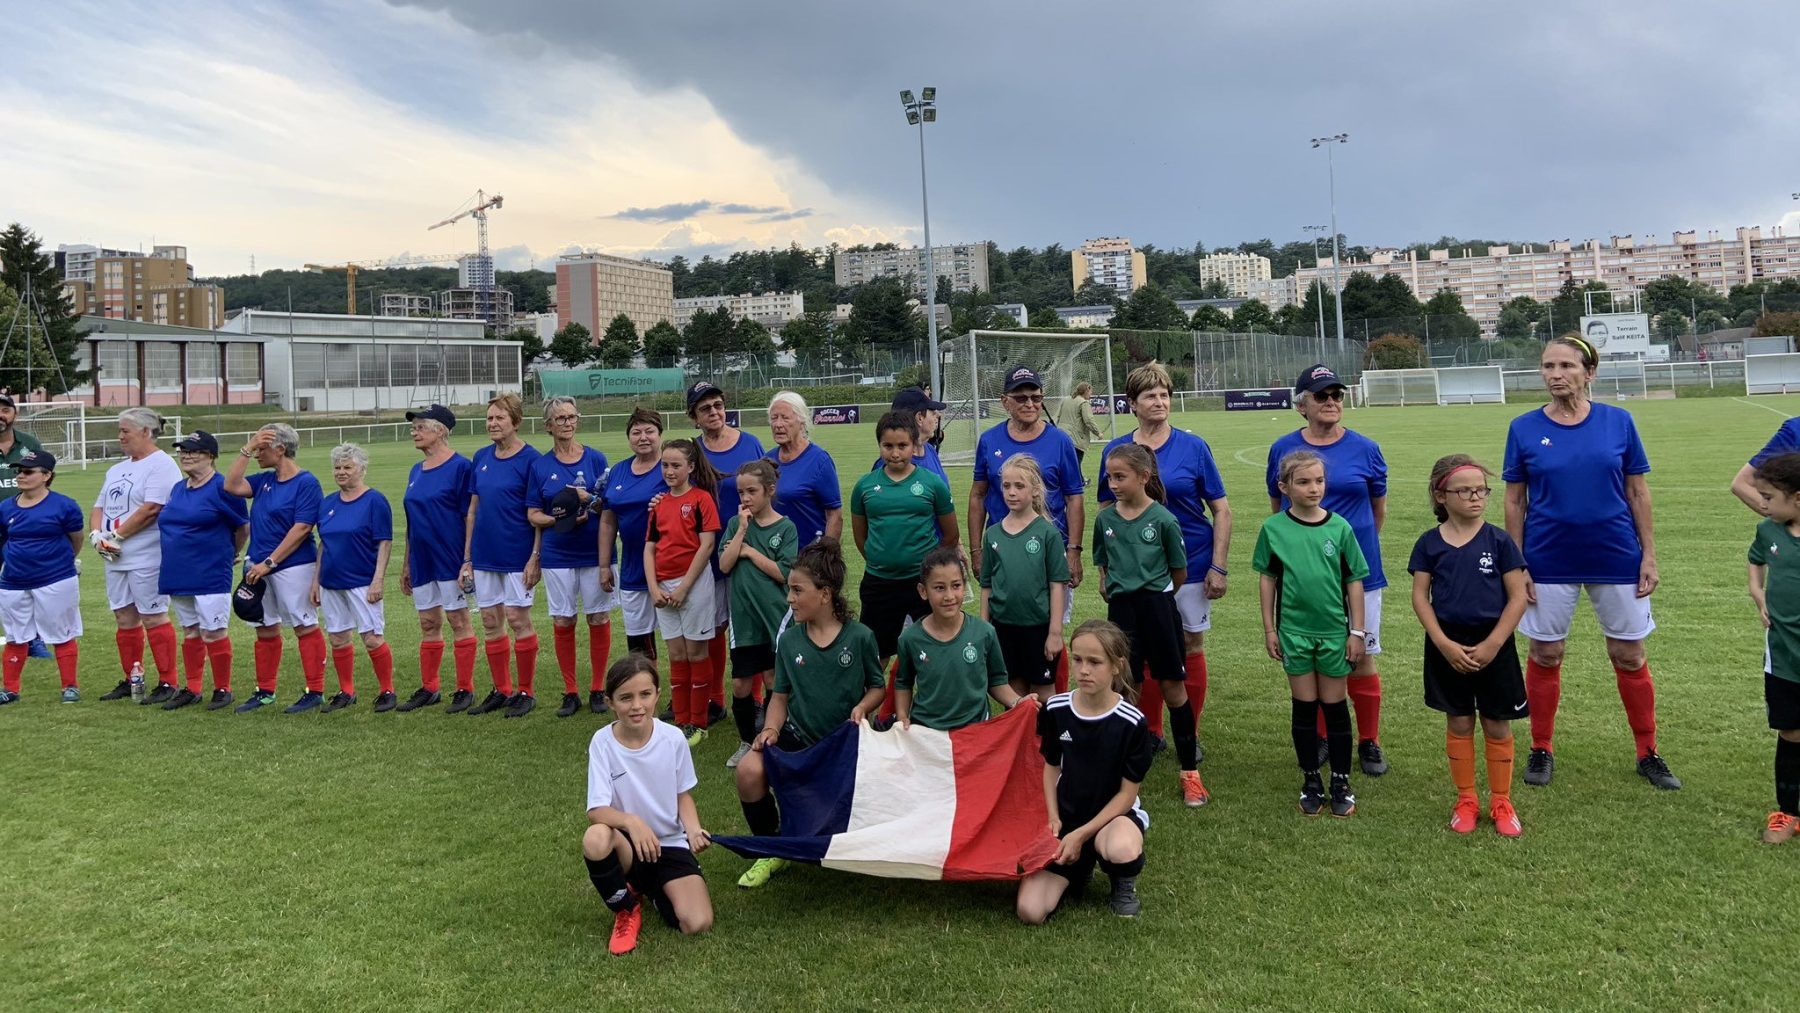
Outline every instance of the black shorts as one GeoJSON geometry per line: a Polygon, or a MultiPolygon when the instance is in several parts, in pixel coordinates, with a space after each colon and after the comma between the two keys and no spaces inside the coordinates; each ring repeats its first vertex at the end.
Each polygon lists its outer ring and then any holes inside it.
{"type": "Polygon", "coordinates": [[[1024,626],[994,622],[994,627],[1009,678],[1021,680],[1030,686],[1044,686],[1054,684],[1056,660],[1044,658],[1044,647],[1049,631],[1049,623],[1024,626]]]}
{"type": "Polygon", "coordinates": [[[891,580],[864,574],[859,587],[859,620],[874,634],[880,656],[885,659],[896,654],[898,638],[908,618],[919,620],[929,614],[930,608],[918,591],[918,579],[891,580]]]}
{"type": "MultiPolygon", "coordinates": [[[[1066,865],[1052,863],[1044,870],[1062,877],[1070,882],[1064,899],[1078,899],[1090,880],[1098,861],[1098,854],[1094,839],[1090,838],[1084,845],[1080,856],[1073,862],[1066,865]]],[[[1123,814],[1138,826],[1141,834],[1147,830],[1147,818],[1134,807],[1123,814]]]]}
{"type": "Polygon", "coordinates": [[[784,752],[797,752],[807,748],[810,744],[804,740],[796,727],[791,722],[784,725],[779,734],[774,747],[784,752]]]}
{"type": "Polygon", "coordinates": [[[773,671],[775,658],[772,645],[764,643],[730,647],[730,659],[732,678],[737,679],[748,679],[760,674],[773,671]]]}
{"type": "Polygon", "coordinates": [[[677,927],[678,920],[672,904],[667,897],[664,887],[670,882],[690,876],[704,877],[697,858],[689,848],[664,845],[657,860],[653,863],[635,860],[626,874],[627,881],[643,899],[652,903],[669,927],[677,927]]]}
{"type": "Polygon", "coordinates": [[[1108,604],[1108,619],[1120,627],[1127,637],[1131,652],[1129,675],[1134,682],[1142,681],[1147,667],[1149,678],[1162,682],[1184,682],[1186,677],[1181,623],[1172,591],[1145,591],[1113,594],[1108,604]]]}
{"type": "MultiPolygon", "coordinates": [[[[1477,713],[1488,720],[1513,720],[1530,716],[1522,673],[1513,637],[1509,637],[1489,665],[1477,672],[1465,674],[1454,669],[1427,637],[1424,646],[1424,698],[1429,708],[1454,716],[1469,716],[1477,713]]],[[[1444,633],[1456,643],[1472,645],[1486,638],[1494,627],[1441,623],[1444,633]]]]}
{"type": "Polygon", "coordinates": [[[1765,672],[1765,699],[1767,706],[1769,728],[1777,730],[1789,730],[1800,729],[1800,684],[1765,672]]]}

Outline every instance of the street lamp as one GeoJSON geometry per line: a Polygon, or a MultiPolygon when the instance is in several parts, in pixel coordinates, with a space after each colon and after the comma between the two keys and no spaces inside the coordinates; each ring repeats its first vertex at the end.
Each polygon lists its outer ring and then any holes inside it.
{"type": "Polygon", "coordinates": [[[1321,358],[1324,353],[1324,323],[1321,278],[1319,274],[1319,236],[1328,230],[1328,226],[1322,225],[1303,226],[1303,231],[1311,233],[1315,252],[1315,274],[1314,285],[1316,289],[1320,291],[1321,297],[1317,302],[1319,347],[1321,358]]]}
{"type": "Polygon", "coordinates": [[[928,279],[925,287],[929,338],[929,374],[933,398],[941,398],[945,392],[941,383],[937,317],[935,310],[935,293],[937,279],[929,229],[929,210],[923,125],[936,121],[935,87],[923,87],[916,99],[912,90],[903,90],[900,95],[908,124],[918,127],[921,181],[921,194],[928,279]]]}
{"type": "Polygon", "coordinates": [[[1334,259],[1333,271],[1334,301],[1336,309],[1337,343],[1340,352],[1344,349],[1345,338],[1341,297],[1342,293],[1339,270],[1340,259],[1338,240],[1338,230],[1335,213],[1335,176],[1332,152],[1335,145],[1347,143],[1348,133],[1340,133],[1335,135],[1311,138],[1311,146],[1316,149],[1324,145],[1328,154],[1328,175],[1330,190],[1332,247],[1334,259]]]}

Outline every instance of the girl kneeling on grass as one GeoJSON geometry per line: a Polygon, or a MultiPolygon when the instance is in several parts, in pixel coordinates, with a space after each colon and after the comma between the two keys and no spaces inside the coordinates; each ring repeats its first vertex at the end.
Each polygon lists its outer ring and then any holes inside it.
{"type": "Polygon", "coordinates": [[[1111,622],[1090,619],[1077,630],[1068,648],[1075,689],[1053,697],[1038,718],[1039,745],[1045,761],[1044,785],[1052,832],[1062,841],[1051,865],[1022,879],[1015,908],[1022,922],[1040,925],[1057,910],[1068,890],[1081,895],[1097,864],[1111,879],[1110,906],[1115,914],[1130,918],[1140,911],[1134,882],[1144,865],[1144,833],[1150,820],[1138,803],[1139,787],[1152,764],[1154,749],[1143,713],[1128,699],[1130,648],[1124,633],[1111,622]]]}
{"type": "MultiPolygon", "coordinates": [[[[774,685],[765,707],[764,726],[736,768],[736,786],[747,824],[753,835],[775,836],[780,828],[779,808],[769,789],[763,751],[772,746],[787,752],[802,750],[825,737],[840,724],[862,722],[879,707],[885,686],[874,634],[851,618],[843,592],[846,576],[842,553],[837,539],[824,536],[800,551],[788,573],[788,602],[794,622],[777,638],[774,685]]],[[[784,859],[757,859],[737,882],[743,888],[759,888],[788,863],[784,859]]]]}
{"type": "Polygon", "coordinates": [[[778,476],[774,464],[759,457],[738,467],[734,490],[739,502],[738,512],[727,522],[718,567],[730,577],[728,593],[730,608],[730,659],[732,667],[732,713],[741,743],[726,765],[735,770],[755,739],[760,679],[774,668],[774,645],[787,609],[787,577],[798,551],[798,534],[794,523],[772,509],[778,476]]]}
{"type": "Polygon", "coordinates": [[[1159,685],[1162,698],[1168,706],[1170,727],[1180,768],[1180,786],[1184,803],[1191,807],[1206,805],[1210,798],[1197,771],[1198,755],[1194,714],[1188,703],[1181,627],[1174,594],[1186,578],[1186,552],[1179,522],[1161,502],[1165,497],[1152,452],[1134,443],[1114,448],[1103,463],[1104,473],[1116,500],[1097,516],[1093,532],[1093,561],[1100,572],[1103,596],[1108,604],[1108,618],[1124,632],[1130,645],[1130,674],[1141,681],[1145,673],[1159,685]]]}
{"type": "Polygon", "coordinates": [[[1299,805],[1305,816],[1318,815],[1325,807],[1315,728],[1320,709],[1326,721],[1331,778],[1330,810],[1335,817],[1350,817],[1356,806],[1350,783],[1351,728],[1345,681],[1365,647],[1362,583],[1370,571],[1349,523],[1321,506],[1326,487],[1325,463],[1318,454],[1300,449],[1282,457],[1278,469],[1278,488],[1291,504],[1288,510],[1273,515],[1261,526],[1252,563],[1257,572],[1266,649],[1270,657],[1281,662],[1291,687],[1293,745],[1304,776],[1299,805]]]}
{"type": "Polygon", "coordinates": [[[695,442],[688,439],[669,440],[662,452],[662,476],[669,490],[651,506],[643,554],[645,572],[655,577],[649,591],[660,631],[669,649],[672,707],[676,724],[682,728],[690,745],[696,745],[706,737],[711,680],[710,644],[714,627],[714,582],[709,564],[720,527],[715,493],[718,477],[695,442]]]}
{"type": "Polygon", "coordinates": [[[1028,454],[1014,454],[1000,468],[1001,492],[1009,513],[984,532],[981,559],[981,617],[994,625],[1011,687],[1020,695],[1034,693],[1045,703],[1053,696],[1054,673],[1064,648],[1062,622],[1070,575],[1063,537],[1049,516],[1040,465],[1028,454]]]}
{"type": "Polygon", "coordinates": [[[1510,798],[1514,751],[1510,721],[1528,716],[1526,693],[1512,634],[1527,606],[1525,564],[1521,552],[1506,531],[1481,519],[1491,490],[1486,480],[1492,473],[1466,455],[1455,454],[1438,459],[1429,476],[1430,501],[1440,525],[1423,533],[1415,544],[1408,568],[1413,575],[1412,606],[1425,630],[1424,677],[1426,705],[1447,715],[1447,750],[1452,781],[1458,794],[1449,827],[1458,834],[1474,832],[1480,808],[1475,788],[1474,719],[1479,712],[1483,731],[1490,798],[1489,815],[1498,834],[1515,838],[1523,832],[1510,798]]]}
{"type": "Polygon", "coordinates": [[[649,900],[668,925],[690,936],[713,927],[712,903],[696,856],[713,840],[700,826],[700,812],[694,808],[694,761],[677,727],[656,720],[657,664],[640,654],[627,654],[606,670],[606,695],[617,717],[588,743],[588,827],[581,839],[581,853],[587,860],[588,876],[613,914],[612,939],[608,947],[615,956],[633,951],[644,918],[642,901],[649,900]]]}
{"type": "Polygon", "coordinates": [[[925,555],[916,591],[931,610],[922,621],[906,627],[898,637],[899,665],[896,681],[896,714],[901,726],[909,727],[914,722],[946,733],[984,720],[989,716],[989,696],[1008,709],[1025,699],[1036,700],[1030,693],[1022,696],[1010,686],[1000,643],[991,624],[963,611],[966,577],[960,552],[955,547],[941,546],[925,555]]]}
{"type": "Polygon", "coordinates": [[[1749,594],[1757,606],[1766,634],[1764,689],[1769,726],[1778,732],[1775,753],[1775,782],[1777,809],[1769,814],[1763,834],[1765,843],[1784,843],[1800,831],[1800,453],[1784,453],[1765,460],[1752,476],[1767,519],[1759,523],[1748,556],[1749,594]]]}

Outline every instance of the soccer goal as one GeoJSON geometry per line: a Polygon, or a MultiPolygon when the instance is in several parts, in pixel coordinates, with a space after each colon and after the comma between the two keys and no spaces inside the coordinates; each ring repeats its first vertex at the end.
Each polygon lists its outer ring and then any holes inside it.
{"type": "Polygon", "coordinates": [[[939,342],[942,390],[933,395],[947,405],[943,418],[944,439],[939,452],[945,465],[972,465],[978,434],[1007,416],[999,400],[1007,371],[1019,364],[1036,370],[1043,379],[1046,415],[1050,417],[1082,381],[1092,385],[1094,397],[1107,406],[1105,417],[1096,420],[1101,431],[1111,437],[1120,432],[1110,411],[1117,401],[1112,376],[1112,349],[1109,335],[977,330],[939,342]]]}
{"type": "Polygon", "coordinates": [[[59,467],[73,465],[85,468],[94,455],[90,452],[91,444],[100,444],[116,434],[103,431],[104,426],[96,425],[94,432],[89,431],[86,404],[78,401],[51,401],[47,402],[19,402],[15,430],[31,434],[48,451],[57,458],[59,467]]]}
{"type": "Polygon", "coordinates": [[[1771,354],[1752,354],[1744,357],[1744,367],[1746,394],[1800,393],[1800,353],[1775,353],[1771,354]]]}
{"type": "Polygon", "coordinates": [[[1394,406],[1505,403],[1503,371],[1499,366],[1469,366],[1462,367],[1368,370],[1361,375],[1362,404],[1369,406],[1394,406]]]}
{"type": "Polygon", "coordinates": [[[1600,362],[1590,389],[1590,397],[1620,399],[1647,397],[1647,382],[1643,361],[1636,359],[1621,359],[1600,362]]]}

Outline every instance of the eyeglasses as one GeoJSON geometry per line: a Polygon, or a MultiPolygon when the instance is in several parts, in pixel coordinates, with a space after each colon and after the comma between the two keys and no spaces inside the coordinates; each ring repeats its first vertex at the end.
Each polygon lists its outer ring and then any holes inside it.
{"type": "Polygon", "coordinates": [[[1344,400],[1346,393],[1345,389],[1341,387],[1336,387],[1321,392],[1317,392],[1312,395],[1315,399],[1337,402],[1340,402],[1344,400]]]}
{"type": "Polygon", "coordinates": [[[1487,486],[1480,487],[1449,489],[1442,490],[1448,495],[1454,495],[1471,502],[1488,498],[1493,490],[1487,486]]]}
{"type": "Polygon", "coordinates": [[[1011,394],[1005,395],[1016,403],[1023,405],[1042,404],[1045,397],[1041,394],[1011,394]]]}
{"type": "Polygon", "coordinates": [[[549,421],[553,424],[572,424],[578,422],[579,415],[558,415],[552,417],[549,421]]]}
{"type": "Polygon", "coordinates": [[[723,401],[709,401],[696,406],[696,413],[710,413],[716,411],[724,411],[725,407],[723,401]]]}

